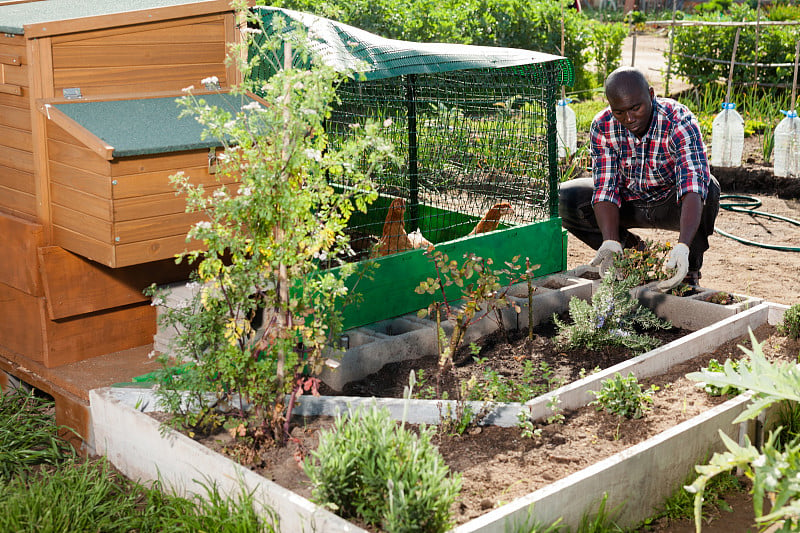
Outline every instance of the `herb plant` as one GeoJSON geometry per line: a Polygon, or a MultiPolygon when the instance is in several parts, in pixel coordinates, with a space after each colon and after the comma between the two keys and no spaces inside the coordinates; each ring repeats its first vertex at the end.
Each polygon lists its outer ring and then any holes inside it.
{"type": "MultiPolygon", "coordinates": [[[[744,390],[734,387],[728,385],[720,387],[707,383],[699,383],[698,386],[702,385],[703,390],[707,393],[713,396],[732,395],[739,395],[744,390]]],[[[704,370],[708,372],[723,372],[724,368],[724,364],[715,359],[710,359],[707,366],[704,370]]],[[[730,367],[734,370],[738,370],[740,365],[747,365],[746,360],[736,359],[729,359],[730,363],[730,367]]]]}
{"type": "Polygon", "coordinates": [[[353,127],[356,136],[330,143],[324,125],[336,97],[336,85],[345,78],[314,56],[303,33],[297,28],[283,34],[285,22],[277,16],[269,29],[239,1],[236,10],[254,28],[230,57],[246,80],[231,94],[260,93],[264,99],[229,108],[213,107],[189,88],[180,102],[186,115],[193,116],[226,149],[218,158],[216,177],[240,182],[234,189],[221,185],[212,192],[193,184],[190,176],[179,173],[171,178],[178,192],[186,197],[187,210],[203,216],[188,232],[188,239],[201,242],[205,251],[192,250],[182,258],[196,264],[197,295],[187,308],[166,315],[167,324],[178,327],[177,342],[161,361],[166,367],[159,384],[162,401],[176,414],[176,423],[189,427],[216,425],[214,411],[218,404],[231,403],[231,414],[246,419],[244,437],[284,441],[294,398],[314,386],[305,376],[321,369],[324,347],[335,344],[342,318],[336,304],[349,295],[343,281],[354,272],[354,265],[343,265],[340,275],[321,271],[321,263],[351,251],[343,229],[354,210],[363,211],[378,195],[370,177],[391,155],[391,146],[380,137],[382,125],[371,121],[353,127]],[[248,79],[254,61],[271,61],[276,72],[266,84],[248,79]],[[259,49],[249,62],[246,51],[251,44],[259,49]],[[189,401],[182,400],[183,390],[189,390],[189,401]],[[335,191],[332,183],[347,184],[335,191]]]}
{"type": "Polygon", "coordinates": [[[792,339],[800,339],[800,303],[798,303],[793,305],[784,312],[783,320],[778,324],[777,328],[778,332],[792,339]]]}
{"type": "Polygon", "coordinates": [[[639,354],[655,348],[660,344],[660,340],[645,334],[637,333],[634,328],[652,329],[657,328],[665,329],[672,327],[670,323],[657,317],[651,310],[641,305],[629,290],[640,284],[640,278],[632,274],[621,280],[617,280],[616,269],[612,267],[606,274],[591,299],[591,303],[573,296],[569,303],[569,313],[572,321],[569,325],[554,314],[553,319],[559,330],[556,342],[566,349],[574,347],[585,347],[589,349],[598,349],[605,346],[624,346],[639,354]]]}
{"type": "Polygon", "coordinates": [[[604,380],[599,391],[591,391],[597,398],[588,405],[596,405],[598,410],[605,410],[620,417],[637,419],[643,416],[653,401],[652,394],[658,390],[658,386],[652,385],[647,389],[642,389],[635,376],[632,372],[626,377],[622,377],[620,373],[615,373],[614,377],[604,380]]]}
{"type": "Polygon", "coordinates": [[[334,509],[342,518],[357,517],[388,532],[409,531],[445,532],[453,525],[450,510],[460,491],[461,479],[459,473],[450,473],[449,469],[431,441],[432,431],[423,425],[418,435],[393,420],[387,410],[374,407],[368,410],[358,410],[348,418],[338,416],[332,430],[320,432],[318,448],[305,460],[304,469],[313,484],[312,493],[316,502],[334,509]]]}

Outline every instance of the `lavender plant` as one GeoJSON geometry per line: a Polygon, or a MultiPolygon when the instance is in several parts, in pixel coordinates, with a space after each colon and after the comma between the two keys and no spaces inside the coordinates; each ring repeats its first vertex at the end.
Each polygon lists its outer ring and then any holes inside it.
{"type": "Polygon", "coordinates": [[[630,275],[621,280],[617,279],[616,268],[611,268],[605,275],[590,302],[574,297],[569,301],[569,312],[572,323],[568,324],[554,314],[553,319],[559,330],[556,341],[563,349],[578,347],[597,349],[607,346],[624,346],[638,354],[654,349],[661,342],[654,337],[637,332],[635,328],[650,329],[666,329],[671,327],[671,323],[658,317],[649,309],[641,305],[631,293],[631,289],[639,285],[642,279],[636,275],[630,275]]]}

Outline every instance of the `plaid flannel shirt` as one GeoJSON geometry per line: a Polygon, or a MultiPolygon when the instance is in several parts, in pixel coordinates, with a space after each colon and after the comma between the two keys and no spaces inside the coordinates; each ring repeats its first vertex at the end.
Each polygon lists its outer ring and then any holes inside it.
{"type": "Polygon", "coordinates": [[[651,124],[643,139],[639,139],[614,118],[608,107],[593,119],[590,134],[594,187],[593,203],[609,201],[620,207],[621,201],[634,200],[646,202],[662,200],[677,185],[677,201],[687,192],[698,192],[705,201],[707,195],[710,175],[706,151],[695,116],[683,105],[669,98],[654,98],[651,124]]]}

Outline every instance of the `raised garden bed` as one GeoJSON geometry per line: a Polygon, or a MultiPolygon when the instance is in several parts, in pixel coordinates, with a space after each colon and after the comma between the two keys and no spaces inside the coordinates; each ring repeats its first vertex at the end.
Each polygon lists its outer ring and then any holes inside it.
{"type": "MultiPolygon", "coordinates": [[[[726,402],[665,432],[489,512],[458,527],[456,531],[503,531],[525,521],[534,502],[534,517],[544,523],[563,517],[573,528],[583,512],[596,505],[603,491],[608,493],[610,507],[625,502],[625,520],[632,524],[650,514],[653,507],[672,491],[711,448],[719,448],[718,428],[736,437],[740,431],[729,423],[740,412],[746,400],[741,397],[726,402]]],[[[250,479],[253,473],[181,435],[174,434],[162,439],[156,421],[134,409],[136,405],[152,408],[153,400],[145,399],[149,391],[107,390],[92,391],[94,435],[97,451],[109,455],[115,465],[134,478],[153,479],[160,474],[166,485],[189,491],[200,471],[217,480],[223,478],[234,490],[238,490],[237,478],[250,479]],[[211,458],[222,470],[212,475],[211,458]]],[[[551,396],[558,395],[564,410],[577,409],[595,398],[588,391],[598,390],[600,381],[618,372],[625,374],[632,372],[640,378],[658,374],[673,366],[746,333],[748,328],[779,321],[785,307],[772,304],[758,305],[703,328],[677,341],[577,381],[531,401],[524,409],[530,408],[534,418],[544,418],[551,413],[547,404],[551,396]]],[[[359,531],[355,526],[332,516],[295,494],[287,496],[285,490],[259,477],[248,482],[260,487],[258,495],[281,516],[282,530],[359,531]]],[[[413,334],[424,341],[423,324],[410,320],[405,323],[386,323],[350,336],[351,343],[391,342],[397,346],[408,344],[413,334]],[[405,342],[391,340],[405,336],[405,342]]],[[[332,413],[375,401],[363,398],[303,398],[298,410],[303,414],[332,413]]],[[[408,412],[415,422],[438,423],[442,401],[413,400],[408,412]]],[[[508,426],[516,425],[520,404],[497,405],[486,422],[508,426]]],[[[381,400],[399,418],[404,408],[402,400],[381,400]]]]}

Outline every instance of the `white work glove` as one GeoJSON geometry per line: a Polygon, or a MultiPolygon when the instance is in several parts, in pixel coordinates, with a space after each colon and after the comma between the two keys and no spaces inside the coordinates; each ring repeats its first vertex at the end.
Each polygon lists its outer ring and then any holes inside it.
{"type": "Polygon", "coordinates": [[[659,290],[665,291],[670,289],[681,283],[687,274],[689,269],[689,247],[683,243],[678,243],[671,251],[665,264],[665,268],[670,269],[676,268],[675,274],[669,279],[659,282],[657,286],[659,290]]]}
{"type": "Polygon", "coordinates": [[[590,265],[599,267],[599,273],[602,279],[606,273],[613,265],[613,259],[616,254],[622,253],[623,249],[620,242],[613,240],[604,240],[598,250],[595,257],[590,263],[590,265]]]}

